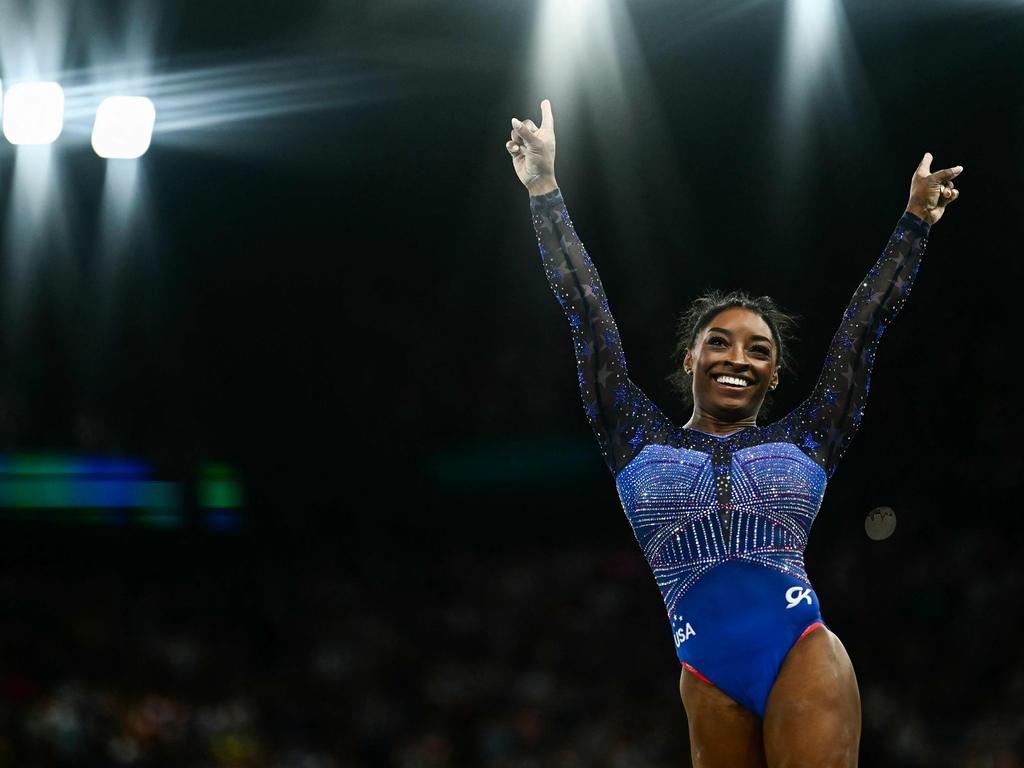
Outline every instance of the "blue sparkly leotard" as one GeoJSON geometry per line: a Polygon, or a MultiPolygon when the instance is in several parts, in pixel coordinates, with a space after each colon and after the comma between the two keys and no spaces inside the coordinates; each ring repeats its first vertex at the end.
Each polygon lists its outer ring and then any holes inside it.
{"type": "Polygon", "coordinates": [[[825,488],[862,417],[878,341],[908,296],[927,242],[929,225],[908,212],[901,218],[879,259],[856,289],[829,348],[822,371],[811,396],[779,421],[718,436],[673,424],[629,378],[620,340],[598,273],[574,230],[559,189],[529,198],[545,274],[569,321],[585,412],[614,478],[622,505],[663,596],[680,663],[762,717],[768,694],[789,649],[801,636],[824,623],[802,560],[810,528],[822,501],[825,488]]]}

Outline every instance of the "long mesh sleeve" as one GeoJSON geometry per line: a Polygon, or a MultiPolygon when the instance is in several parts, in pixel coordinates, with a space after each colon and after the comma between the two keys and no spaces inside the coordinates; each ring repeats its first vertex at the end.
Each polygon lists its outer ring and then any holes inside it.
{"type": "Polygon", "coordinates": [[[671,428],[670,422],[629,378],[619,335],[601,282],[594,264],[577,236],[559,190],[530,197],[531,211],[545,273],[551,288],[562,307],[569,322],[577,366],[577,375],[586,416],[592,427],[610,470],[616,474],[649,442],[671,428]]]}
{"type": "Polygon", "coordinates": [[[929,224],[907,212],[899,221],[880,257],[856,289],[828,351],[821,374],[810,397],[783,420],[789,433],[803,449],[819,463],[830,478],[862,419],[870,385],[870,377],[878,344],[883,333],[902,307],[911,289],[927,244],[929,224]]]}

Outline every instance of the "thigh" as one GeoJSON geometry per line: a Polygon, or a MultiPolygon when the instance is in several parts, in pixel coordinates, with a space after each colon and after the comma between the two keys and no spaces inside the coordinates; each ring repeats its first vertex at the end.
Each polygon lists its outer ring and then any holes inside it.
{"type": "Polygon", "coordinates": [[[687,716],[693,768],[766,768],[762,731],[762,721],[754,712],[739,704],[717,688],[684,669],[680,679],[680,693],[687,716]]]}
{"type": "Polygon", "coordinates": [[[788,653],[767,700],[764,724],[764,738],[767,761],[770,768],[856,768],[861,726],[860,699],[853,667],[845,648],[836,636],[824,626],[798,641],[788,653]]]}

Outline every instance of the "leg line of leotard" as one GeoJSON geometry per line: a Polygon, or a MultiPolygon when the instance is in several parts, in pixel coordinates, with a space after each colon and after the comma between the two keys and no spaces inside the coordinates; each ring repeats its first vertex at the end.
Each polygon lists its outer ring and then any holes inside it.
{"type": "Polygon", "coordinates": [[[715,684],[711,681],[704,675],[687,662],[683,661],[681,663],[684,668],[705,682],[715,687],[715,684]]]}
{"type": "Polygon", "coordinates": [[[824,623],[820,621],[815,621],[806,628],[797,639],[796,643],[797,642],[802,639],[808,634],[814,630],[819,627],[825,627],[824,623]]]}
{"type": "MultiPolygon", "coordinates": [[[[682,666],[697,677],[712,686],[716,687],[714,683],[694,667],[685,661],[681,661],[682,666]]],[[[826,626],[820,621],[816,621],[812,623],[802,632],[794,643],[798,642],[815,629],[826,626]]]]}

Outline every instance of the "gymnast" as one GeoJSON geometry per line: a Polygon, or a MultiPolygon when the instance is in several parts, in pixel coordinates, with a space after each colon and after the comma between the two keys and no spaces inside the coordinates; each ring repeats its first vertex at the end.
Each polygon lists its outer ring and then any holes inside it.
{"type": "Polygon", "coordinates": [[[688,422],[679,428],[629,378],[621,342],[597,270],[575,231],[554,176],[555,127],[549,100],[543,100],[541,125],[513,118],[508,150],[517,176],[526,187],[545,274],[569,321],[585,413],[614,478],[621,503],[662,595],[681,667],[680,692],[688,723],[693,765],[700,768],[856,767],[861,727],[860,697],[852,664],[843,644],[824,622],[802,559],[808,536],[827,484],[863,416],[877,345],[910,293],[932,227],[960,194],[953,181],[963,170],[961,166],[931,172],[932,155],[926,152],[912,176],[908,205],[880,256],[857,287],[829,347],[819,379],[809,397],[781,420],[759,425],[758,414],[786,365],[785,343],[794,321],[767,296],[712,291],[697,299],[681,320],[676,362],[694,409],[688,422]]]}

